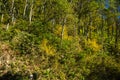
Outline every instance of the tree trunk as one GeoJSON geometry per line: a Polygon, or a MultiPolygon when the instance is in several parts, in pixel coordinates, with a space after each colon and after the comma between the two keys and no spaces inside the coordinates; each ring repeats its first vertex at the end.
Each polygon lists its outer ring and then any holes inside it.
{"type": "Polygon", "coordinates": [[[114,33],[114,26],[112,24],[112,29],[111,40],[113,39],[114,33]]]}
{"type": "Polygon", "coordinates": [[[80,34],[80,18],[77,24],[78,24],[78,27],[77,32],[79,36],[80,34]]]}
{"type": "Polygon", "coordinates": [[[64,26],[66,22],[66,18],[63,19],[62,27],[61,38],[61,46],[62,44],[64,33],[65,26],[64,26]]]}
{"type": "Polygon", "coordinates": [[[26,10],[28,5],[28,0],[26,0],[26,3],[24,9],[23,16],[24,18],[26,14],[26,10]]]}
{"type": "Polygon", "coordinates": [[[43,10],[42,9],[44,16],[44,17],[43,19],[45,24],[46,20],[45,22],[46,15],[46,0],[44,1],[43,10]]]}
{"type": "Polygon", "coordinates": [[[77,35],[77,31],[75,23],[74,26],[74,37],[77,35]]]}
{"type": "Polygon", "coordinates": [[[52,19],[52,23],[53,27],[52,26],[52,31],[54,31],[55,25],[55,19],[52,19]]]}
{"type": "Polygon", "coordinates": [[[6,27],[6,30],[10,29],[9,28],[9,22],[6,27]]]}
{"type": "MultiPolygon", "coordinates": [[[[86,24],[86,29],[85,33],[87,33],[85,35],[88,42],[89,32],[89,25],[90,25],[88,21],[86,24]]],[[[89,21],[89,16],[86,15],[86,18],[87,16],[89,21]]]]}
{"type": "Polygon", "coordinates": [[[92,34],[91,30],[92,32],[91,25],[92,27],[92,22],[91,13],[89,13],[89,25],[87,26],[91,27],[89,29],[89,36],[90,40],[92,35],[90,34],[92,34]]]}
{"type": "Polygon", "coordinates": [[[30,25],[32,20],[32,19],[33,7],[33,0],[32,1],[30,10],[29,19],[30,25]]]}
{"type": "Polygon", "coordinates": [[[15,10],[14,5],[14,0],[12,0],[12,4],[11,11],[12,21],[12,25],[14,21],[14,8],[15,10]]]}
{"type": "Polygon", "coordinates": [[[2,14],[1,19],[1,23],[2,23],[4,18],[4,14],[2,14]]]}
{"type": "Polygon", "coordinates": [[[115,41],[115,48],[117,48],[118,42],[118,35],[119,31],[118,26],[119,28],[118,23],[117,21],[116,23],[116,30],[115,41]]]}

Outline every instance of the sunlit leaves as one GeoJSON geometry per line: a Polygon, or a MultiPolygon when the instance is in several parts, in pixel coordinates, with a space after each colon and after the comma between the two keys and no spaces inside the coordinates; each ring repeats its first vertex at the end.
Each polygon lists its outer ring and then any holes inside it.
{"type": "Polygon", "coordinates": [[[53,56],[54,56],[56,51],[54,47],[51,45],[49,43],[47,39],[43,39],[41,45],[40,44],[40,49],[48,55],[53,56]]]}

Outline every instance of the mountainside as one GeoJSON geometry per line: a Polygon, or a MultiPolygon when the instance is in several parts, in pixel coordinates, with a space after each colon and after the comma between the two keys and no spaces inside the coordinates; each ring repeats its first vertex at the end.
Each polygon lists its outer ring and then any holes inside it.
{"type": "Polygon", "coordinates": [[[0,3],[0,80],[120,80],[120,22],[120,0],[1,0],[0,3]]]}

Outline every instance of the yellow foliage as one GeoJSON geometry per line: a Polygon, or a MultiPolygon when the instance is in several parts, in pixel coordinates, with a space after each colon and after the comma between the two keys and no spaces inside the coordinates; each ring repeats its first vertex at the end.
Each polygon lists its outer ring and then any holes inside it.
{"type": "Polygon", "coordinates": [[[89,38],[88,42],[87,42],[89,47],[94,51],[95,51],[95,52],[100,50],[102,46],[101,45],[97,43],[96,39],[95,39],[90,40],[89,38]]]}
{"type": "MultiPolygon", "coordinates": [[[[63,37],[64,40],[71,40],[72,38],[73,37],[68,35],[68,31],[66,26],[64,26],[64,30],[63,37]]],[[[62,30],[62,25],[57,25],[57,26],[54,32],[56,34],[59,36],[61,36],[62,30]]]]}
{"type": "Polygon", "coordinates": [[[92,30],[95,30],[97,28],[94,26],[90,26],[91,31],[92,30]]]}
{"type": "Polygon", "coordinates": [[[40,47],[47,55],[52,55],[53,56],[54,55],[56,51],[54,47],[53,46],[49,44],[47,39],[43,39],[41,44],[40,47]]]}
{"type": "Polygon", "coordinates": [[[61,80],[66,80],[66,76],[64,72],[60,71],[59,72],[61,80]]]}

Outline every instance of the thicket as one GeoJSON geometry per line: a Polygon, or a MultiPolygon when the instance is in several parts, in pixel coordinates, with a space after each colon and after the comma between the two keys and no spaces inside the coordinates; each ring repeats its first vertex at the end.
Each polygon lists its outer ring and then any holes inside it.
{"type": "Polygon", "coordinates": [[[31,77],[34,80],[120,80],[120,49],[119,39],[120,35],[119,20],[119,5],[119,1],[115,0],[111,0],[104,2],[105,1],[87,0],[48,0],[42,1],[44,0],[26,0],[26,2],[21,0],[0,0],[0,16],[1,20],[0,25],[0,80],[30,80],[31,77]],[[105,5],[111,5],[106,7],[105,5]]]}

